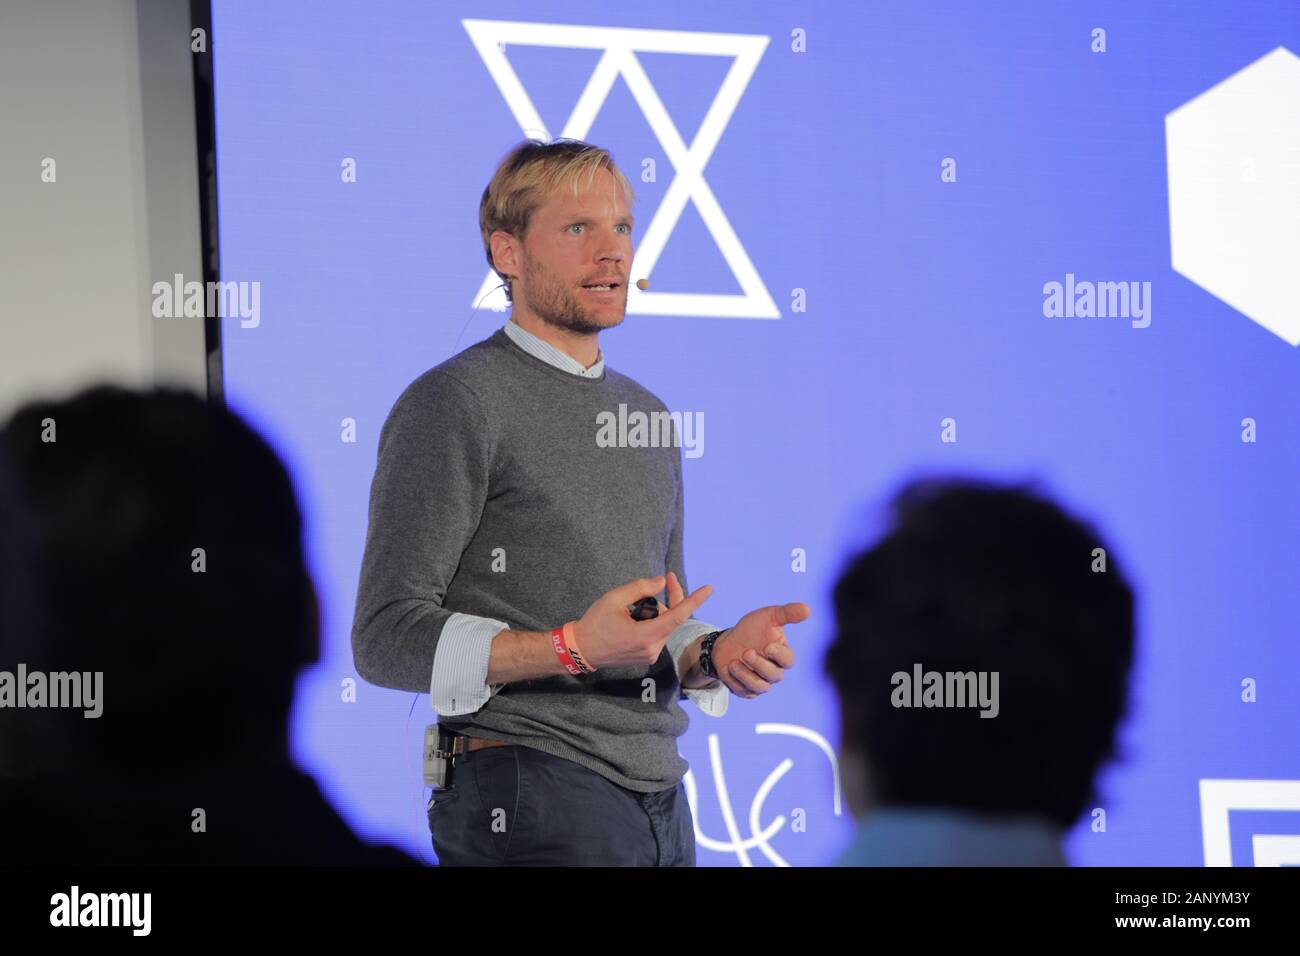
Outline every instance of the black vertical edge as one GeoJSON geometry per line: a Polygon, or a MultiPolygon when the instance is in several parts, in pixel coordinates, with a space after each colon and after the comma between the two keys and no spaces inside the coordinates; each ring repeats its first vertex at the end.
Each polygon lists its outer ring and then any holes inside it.
{"type": "MultiPolygon", "coordinates": [[[[215,123],[215,99],[211,0],[190,0],[191,30],[203,30],[206,52],[192,52],[193,82],[194,93],[203,280],[205,284],[220,281],[220,253],[219,249],[217,163],[215,123]]],[[[221,322],[219,316],[205,315],[204,320],[208,401],[224,407],[225,401],[222,356],[221,322]]]]}

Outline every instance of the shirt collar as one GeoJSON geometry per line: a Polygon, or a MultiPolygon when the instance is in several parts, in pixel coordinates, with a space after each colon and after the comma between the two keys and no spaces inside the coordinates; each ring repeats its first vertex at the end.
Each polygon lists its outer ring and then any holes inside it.
{"type": "Polygon", "coordinates": [[[518,325],[510,318],[505,325],[504,331],[514,342],[531,355],[561,370],[586,378],[598,378],[602,375],[604,368],[603,352],[598,349],[598,360],[589,368],[584,368],[581,363],[571,356],[518,325]]]}

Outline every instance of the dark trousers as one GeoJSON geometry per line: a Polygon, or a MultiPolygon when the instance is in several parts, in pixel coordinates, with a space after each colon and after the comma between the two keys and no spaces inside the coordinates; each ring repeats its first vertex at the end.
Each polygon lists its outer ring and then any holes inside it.
{"type": "Polygon", "coordinates": [[[450,788],[434,790],[426,810],[433,844],[440,866],[696,866],[694,828],[683,782],[657,793],[640,793],[622,787],[575,762],[520,745],[478,749],[457,758],[450,788]]]}

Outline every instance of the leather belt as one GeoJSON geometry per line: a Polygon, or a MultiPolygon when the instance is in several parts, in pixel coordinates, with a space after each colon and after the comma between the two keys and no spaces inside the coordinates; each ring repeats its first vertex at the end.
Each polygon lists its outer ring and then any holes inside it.
{"type": "Polygon", "coordinates": [[[460,755],[489,747],[512,746],[512,742],[486,738],[469,737],[464,735],[453,736],[451,754],[460,755]]]}

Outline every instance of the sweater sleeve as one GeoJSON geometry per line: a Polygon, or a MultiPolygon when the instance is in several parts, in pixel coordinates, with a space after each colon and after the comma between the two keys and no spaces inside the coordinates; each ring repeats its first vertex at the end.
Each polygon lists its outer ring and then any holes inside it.
{"type": "Polygon", "coordinates": [[[376,469],[370,491],[369,520],[352,631],[353,658],[358,675],[376,685],[414,692],[428,692],[440,635],[454,611],[442,607],[448,586],[479,523],[487,497],[491,470],[491,437],[485,415],[471,391],[449,373],[434,371],[416,380],[399,396],[380,433],[376,469]]]}

